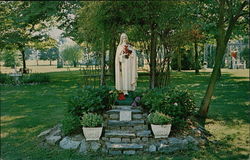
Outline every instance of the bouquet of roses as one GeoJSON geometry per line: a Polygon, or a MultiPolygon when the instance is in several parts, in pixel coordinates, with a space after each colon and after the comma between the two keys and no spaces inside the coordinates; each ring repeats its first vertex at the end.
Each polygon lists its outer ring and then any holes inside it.
{"type": "Polygon", "coordinates": [[[133,51],[129,49],[128,46],[129,45],[125,45],[123,50],[123,54],[125,54],[125,58],[128,59],[132,52],[133,51]]]}

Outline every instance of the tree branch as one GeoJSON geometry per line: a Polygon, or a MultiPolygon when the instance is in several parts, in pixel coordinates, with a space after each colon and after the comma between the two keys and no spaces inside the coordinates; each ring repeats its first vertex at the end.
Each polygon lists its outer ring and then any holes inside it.
{"type": "Polygon", "coordinates": [[[241,15],[242,10],[247,6],[248,2],[246,1],[244,1],[239,8],[236,13],[234,17],[233,14],[230,19],[228,27],[226,31],[225,40],[224,42],[227,43],[229,39],[233,29],[238,19],[241,15]]]}

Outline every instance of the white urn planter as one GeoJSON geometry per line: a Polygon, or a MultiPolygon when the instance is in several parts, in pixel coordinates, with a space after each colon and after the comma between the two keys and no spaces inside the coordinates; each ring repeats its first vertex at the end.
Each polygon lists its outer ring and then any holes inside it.
{"type": "Polygon", "coordinates": [[[171,124],[163,125],[157,125],[151,124],[151,127],[154,134],[155,138],[166,138],[168,137],[171,130],[171,124]]]}
{"type": "Polygon", "coordinates": [[[86,140],[86,141],[95,140],[99,140],[101,136],[103,127],[82,127],[84,136],[85,136],[86,140]]]}

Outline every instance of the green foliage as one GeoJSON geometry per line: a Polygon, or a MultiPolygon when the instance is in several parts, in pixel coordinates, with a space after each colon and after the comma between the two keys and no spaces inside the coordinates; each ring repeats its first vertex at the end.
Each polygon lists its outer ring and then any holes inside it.
{"type": "MultiPolygon", "coordinates": [[[[182,53],[181,54],[181,69],[184,70],[188,70],[195,69],[194,55],[192,54],[191,50],[188,50],[182,53]]],[[[178,62],[177,58],[178,60],[177,54],[175,55],[174,55],[171,62],[171,66],[173,70],[177,70],[178,68],[178,64],[177,60],[178,62]]],[[[179,54],[181,53],[177,53],[179,54]]]]}
{"type": "Polygon", "coordinates": [[[11,84],[15,83],[12,77],[11,77],[7,74],[2,74],[1,72],[0,77],[0,84],[11,84]]]}
{"type": "MultiPolygon", "coordinates": [[[[113,92],[107,87],[104,86],[99,88],[88,87],[80,88],[76,93],[76,95],[72,96],[69,100],[67,109],[67,113],[65,116],[66,120],[68,115],[69,114],[76,119],[79,119],[82,115],[83,112],[89,112],[102,114],[106,110],[112,106],[114,104],[116,96],[115,92],[113,92]]],[[[71,133],[79,129],[79,125],[75,125],[70,128],[69,127],[68,133],[71,133]]],[[[71,124],[66,124],[67,122],[65,119],[65,125],[67,126],[71,124]]]]}
{"type": "Polygon", "coordinates": [[[20,66],[20,64],[19,55],[17,50],[13,50],[13,49],[11,50],[2,50],[1,57],[1,59],[4,63],[5,68],[6,67],[10,67],[14,68],[16,66],[20,66]]]}
{"type": "Polygon", "coordinates": [[[49,61],[53,60],[56,60],[57,59],[59,55],[59,51],[58,48],[54,48],[56,47],[52,48],[51,48],[46,51],[41,51],[39,55],[39,58],[42,60],[51,60],[49,61]]]}
{"type": "Polygon", "coordinates": [[[44,73],[33,73],[31,74],[25,74],[19,77],[20,78],[16,81],[15,82],[14,77],[10,76],[7,74],[0,74],[0,83],[5,84],[14,84],[12,85],[19,84],[36,83],[43,83],[50,82],[50,78],[48,74],[44,73]]]}
{"type": "Polygon", "coordinates": [[[82,57],[83,56],[83,52],[80,46],[76,45],[72,46],[69,46],[65,48],[62,52],[63,59],[66,61],[68,61],[73,64],[73,65],[75,68],[78,62],[82,57]]]}
{"type": "Polygon", "coordinates": [[[50,78],[48,74],[44,73],[31,73],[33,74],[23,75],[23,76],[21,80],[22,83],[45,83],[50,81],[50,78]]]}
{"type": "Polygon", "coordinates": [[[145,91],[146,90],[140,89],[136,89],[135,91],[131,92],[129,92],[130,97],[133,99],[135,99],[137,97],[141,97],[145,91]]]}
{"type": "Polygon", "coordinates": [[[87,87],[82,88],[77,91],[76,95],[75,95],[70,98],[68,108],[68,112],[69,112],[77,116],[79,116],[84,112],[96,112],[101,113],[105,111],[107,109],[111,107],[114,103],[115,97],[111,91],[108,87],[107,87],[104,86],[99,88],[87,87]]]}
{"type": "Polygon", "coordinates": [[[81,121],[80,121],[82,126],[85,127],[101,127],[103,122],[103,120],[102,116],[97,114],[91,113],[83,113],[83,116],[81,117],[81,121]]]}
{"type": "Polygon", "coordinates": [[[175,89],[167,88],[163,88],[165,89],[158,89],[150,90],[143,95],[141,102],[142,106],[150,110],[150,112],[157,112],[155,111],[161,112],[170,116],[173,117],[173,127],[177,128],[181,128],[185,126],[186,124],[186,120],[191,116],[195,114],[196,114],[197,108],[195,104],[193,96],[187,91],[175,89]]]}
{"type": "Polygon", "coordinates": [[[169,116],[162,113],[155,111],[157,112],[151,113],[150,114],[148,117],[149,124],[150,123],[156,125],[161,125],[170,124],[172,122],[172,118],[169,116]]]}
{"type": "Polygon", "coordinates": [[[81,125],[80,124],[80,118],[70,113],[67,113],[64,118],[62,122],[63,126],[62,124],[62,131],[67,135],[75,133],[78,133],[80,130],[81,125]]]}

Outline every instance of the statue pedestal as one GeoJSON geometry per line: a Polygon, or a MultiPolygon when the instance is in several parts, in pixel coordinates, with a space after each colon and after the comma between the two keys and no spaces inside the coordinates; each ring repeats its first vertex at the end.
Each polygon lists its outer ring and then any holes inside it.
{"type": "Polygon", "coordinates": [[[125,111],[127,110],[123,111],[120,111],[120,115],[119,113],[120,119],[118,120],[123,121],[131,121],[132,119],[132,112],[130,111],[125,111]]]}

